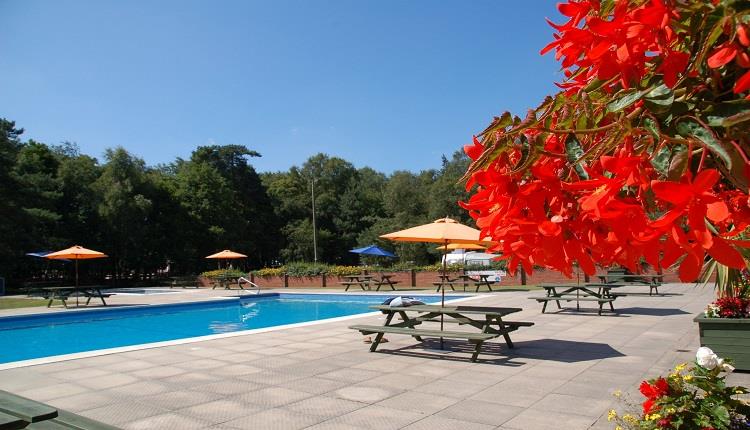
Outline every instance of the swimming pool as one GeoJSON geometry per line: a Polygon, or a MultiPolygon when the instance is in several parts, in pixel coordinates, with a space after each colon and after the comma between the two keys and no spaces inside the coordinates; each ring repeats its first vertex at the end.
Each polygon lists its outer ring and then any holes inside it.
{"type": "MultiPolygon", "coordinates": [[[[5,363],[75,353],[255,329],[312,321],[370,312],[369,305],[382,303],[389,295],[321,294],[284,294],[274,293],[210,301],[163,305],[140,306],[6,317],[0,318],[0,363],[5,363]]],[[[417,296],[427,303],[439,303],[439,295],[417,296]]],[[[450,296],[451,300],[466,296],[450,296]]]]}

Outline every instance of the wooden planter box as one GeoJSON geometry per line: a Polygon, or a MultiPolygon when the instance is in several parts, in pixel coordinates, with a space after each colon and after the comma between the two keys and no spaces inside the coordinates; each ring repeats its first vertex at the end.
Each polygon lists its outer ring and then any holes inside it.
{"type": "Polygon", "coordinates": [[[711,348],[719,357],[731,359],[737,369],[746,371],[750,370],[750,319],[722,318],[705,318],[702,313],[694,318],[694,321],[698,323],[700,335],[700,345],[711,348]]]}

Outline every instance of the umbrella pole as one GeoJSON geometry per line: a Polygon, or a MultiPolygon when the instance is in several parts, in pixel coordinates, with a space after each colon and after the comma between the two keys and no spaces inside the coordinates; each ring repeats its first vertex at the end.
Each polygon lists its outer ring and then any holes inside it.
{"type": "MultiPolygon", "coordinates": [[[[446,240],[444,243],[442,263],[443,280],[448,279],[446,278],[447,272],[447,268],[446,264],[447,256],[446,258],[448,243],[446,240]]],[[[441,307],[445,308],[445,290],[446,286],[444,284],[441,290],[441,307]]],[[[443,331],[444,321],[444,313],[441,312],[440,328],[441,332],[443,331]]],[[[441,336],[440,341],[440,346],[441,350],[444,349],[444,340],[441,336]]]]}
{"type": "Polygon", "coordinates": [[[76,307],[80,306],[79,305],[79,295],[78,290],[79,284],[78,263],[78,258],[75,258],[75,279],[76,299],[76,307]]]}

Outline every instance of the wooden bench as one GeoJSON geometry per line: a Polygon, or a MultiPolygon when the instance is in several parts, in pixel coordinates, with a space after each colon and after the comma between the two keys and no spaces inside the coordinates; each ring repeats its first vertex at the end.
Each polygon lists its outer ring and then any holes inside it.
{"type": "Polygon", "coordinates": [[[618,296],[606,297],[607,298],[587,297],[563,296],[550,296],[548,297],[529,297],[529,299],[534,299],[539,303],[543,303],[542,313],[545,313],[548,302],[553,301],[557,302],[557,307],[561,310],[560,301],[564,301],[568,302],[573,301],[583,301],[598,302],[599,307],[598,311],[598,315],[602,314],[604,304],[609,303],[611,311],[614,312],[613,303],[618,296]]]}
{"type": "Polygon", "coordinates": [[[450,287],[452,291],[455,291],[454,284],[458,280],[453,280],[455,281],[451,281],[439,282],[441,281],[432,282],[432,285],[437,287],[436,292],[440,292],[441,288],[445,288],[446,286],[450,287]]]}
{"type": "Polygon", "coordinates": [[[45,430],[69,430],[73,429],[82,430],[118,430],[118,428],[107,424],[65,411],[57,409],[51,406],[4,391],[0,390],[0,430],[22,429],[45,430]]]}
{"type": "MultiPolygon", "coordinates": [[[[499,336],[496,334],[488,333],[470,332],[435,330],[419,329],[408,327],[369,325],[353,325],[348,328],[360,331],[363,335],[378,334],[400,334],[412,336],[418,341],[422,342],[422,337],[430,337],[447,338],[464,339],[474,344],[475,348],[471,361],[476,361],[481,348],[482,343],[499,336]]],[[[376,350],[378,343],[373,342],[370,349],[371,353],[376,350]]]]}

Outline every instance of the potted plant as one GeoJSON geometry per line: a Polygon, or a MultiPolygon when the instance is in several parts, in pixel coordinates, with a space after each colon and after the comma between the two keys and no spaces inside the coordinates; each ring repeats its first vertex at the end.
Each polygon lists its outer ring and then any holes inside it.
{"type": "MultiPolygon", "coordinates": [[[[696,362],[691,366],[680,364],[666,377],[659,377],[641,382],[640,391],[644,399],[637,411],[620,415],[614,410],[609,411],[608,420],[615,423],[617,430],[631,429],[645,430],[668,429],[695,430],[737,430],[750,428],[750,406],[738,397],[748,392],[746,388],[737,386],[726,386],[725,382],[726,374],[735,369],[732,365],[720,358],[709,348],[701,347],[696,354],[696,362]]],[[[616,392],[614,396],[621,397],[621,393],[616,392]]]]}
{"type": "Polygon", "coordinates": [[[708,305],[704,312],[695,317],[694,321],[698,323],[700,335],[700,344],[710,348],[723,356],[731,357],[738,369],[745,370],[750,370],[750,273],[746,269],[740,270],[726,267],[715,262],[710,262],[704,274],[704,278],[708,278],[715,274],[715,282],[717,294],[716,300],[708,305]]]}

